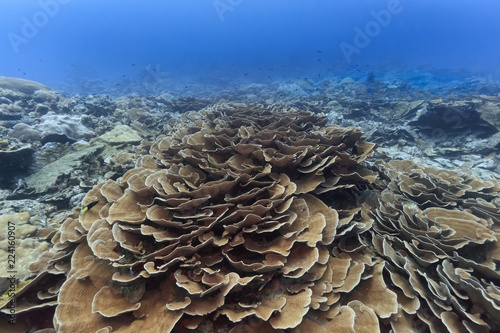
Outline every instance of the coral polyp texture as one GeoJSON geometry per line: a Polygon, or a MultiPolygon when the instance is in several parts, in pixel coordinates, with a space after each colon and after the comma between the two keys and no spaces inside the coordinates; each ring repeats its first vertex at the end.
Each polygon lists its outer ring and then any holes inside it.
{"type": "Polygon", "coordinates": [[[39,275],[24,286],[25,318],[53,313],[54,329],[60,332],[384,332],[483,332],[500,329],[499,224],[500,213],[499,184],[494,181],[483,181],[450,171],[421,167],[409,161],[365,161],[374,154],[375,144],[366,142],[358,128],[330,126],[322,115],[274,106],[219,103],[200,112],[188,112],[166,126],[165,133],[153,142],[142,141],[136,166],[118,179],[101,183],[88,192],[82,205],[99,202],[82,215],[67,219],[58,231],[44,231],[53,244],[30,268],[39,275]]]}

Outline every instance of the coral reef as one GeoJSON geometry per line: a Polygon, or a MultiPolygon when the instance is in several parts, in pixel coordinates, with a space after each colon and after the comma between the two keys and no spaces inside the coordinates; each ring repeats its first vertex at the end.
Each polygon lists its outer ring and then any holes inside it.
{"type": "Polygon", "coordinates": [[[76,141],[88,137],[93,134],[87,127],[83,125],[80,117],[64,115],[59,115],[51,111],[41,117],[41,123],[33,127],[23,123],[16,124],[8,134],[9,136],[18,138],[22,140],[39,140],[43,143],[50,142],[61,142],[76,141]]]}
{"type": "MultiPolygon", "coordinates": [[[[479,138],[489,136],[499,131],[495,126],[499,124],[493,121],[493,117],[488,117],[492,112],[487,113],[486,110],[493,108],[493,103],[488,103],[489,105],[484,106],[484,101],[477,99],[470,101],[464,101],[444,102],[440,99],[431,101],[425,106],[425,111],[409,124],[417,127],[420,131],[440,139],[457,135],[453,132],[462,132],[467,131],[473,133],[479,138]],[[486,120],[481,118],[481,114],[486,117],[486,120]]],[[[496,110],[499,110],[497,105],[496,110]]]]}
{"type": "Polygon", "coordinates": [[[500,131],[500,96],[481,96],[484,102],[480,104],[477,111],[481,116],[481,118],[492,126],[494,126],[499,133],[500,131]]]}
{"type": "Polygon", "coordinates": [[[185,98],[170,99],[169,103],[173,111],[176,112],[182,113],[190,111],[198,111],[213,103],[209,100],[200,99],[192,97],[183,97],[185,98]]]}
{"type": "Polygon", "coordinates": [[[131,144],[135,144],[139,143],[142,139],[140,135],[133,129],[126,125],[116,125],[114,129],[92,140],[92,144],[99,143],[104,143],[110,145],[131,144]]]}
{"type": "Polygon", "coordinates": [[[29,146],[19,146],[15,146],[9,147],[5,150],[0,148],[0,183],[5,185],[10,186],[16,182],[16,178],[23,174],[27,172],[33,160],[33,149],[29,146]]]}
{"type": "Polygon", "coordinates": [[[107,95],[91,95],[85,100],[84,105],[87,110],[86,114],[91,114],[95,116],[105,116],[113,113],[116,107],[111,98],[107,95]]]}
{"type": "Polygon", "coordinates": [[[500,269],[496,266],[500,259],[500,201],[499,197],[500,185],[497,181],[482,181],[456,172],[428,167],[423,168],[412,162],[395,160],[378,166],[382,176],[376,185],[380,191],[371,204],[375,209],[369,210],[376,222],[371,230],[371,242],[377,253],[387,260],[386,269],[401,301],[398,310],[398,320],[390,323],[394,330],[411,331],[417,322],[422,321],[428,326],[431,332],[475,332],[498,331],[500,327],[500,306],[499,297],[500,269]]]}
{"type": "Polygon", "coordinates": [[[16,92],[26,94],[33,94],[37,91],[43,90],[47,91],[52,90],[51,88],[38,82],[33,81],[14,77],[0,77],[0,88],[7,89],[16,92]]]}
{"type": "MultiPolygon", "coordinates": [[[[25,284],[19,302],[23,310],[20,321],[40,317],[53,309],[54,328],[61,332],[99,331],[226,332],[375,332],[392,330],[396,332],[421,331],[449,332],[498,330],[500,326],[499,271],[496,265],[499,259],[500,184],[494,180],[483,181],[454,172],[433,168],[422,168],[408,161],[378,161],[371,165],[365,160],[372,156],[376,145],[365,141],[358,127],[327,126],[328,119],[322,115],[271,105],[252,105],[220,103],[199,112],[188,112],[167,122],[165,133],[152,142],[143,141],[135,167],[116,180],[105,181],[92,188],[81,204],[98,203],[82,215],[75,211],[58,230],[43,229],[39,237],[49,239],[53,245],[29,268],[38,276],[25,284]]],[[[48,328],[41,321],[36,328],[48,328]]]]}
{"type": "Polygon", "coordinates": [[[61,158],[45,166],[37,172],[29,176],[25,179],[26,185],[29,189],[33,189],[37,193],[44,193],[44,192],[60,190],[63,182],[69,180],[69,174],[75,171],[81,165],[81,161],[86,158],[93,158],[103,149],[103,145],[94,145],[78,151],[66,154],[61,158]]]}
{"type": "Polygon", "coordinates": [[[33,126],[23,123],[18,123],[13,126],[13,127],[8,133],[9,136],[20,140],[25,142],[28,141],[37,141],[41,140],[42,136],[42,133],[38,130],[33,127],[33,126]]]}
{"type": "MultiPolygon", "coordinates": [[[[5,262],[0,268],[0,290],[5,290],[5,284],[9,276],[9,268],[7,259],[9,254],[15,254],[9,258],[14,258],[12,262],[16,262],[16,277],[22,281],[27,279],[32,275],[28,269],[28,265],[32,262],[36,260],[40,253],[48,250],[49,244],[45,242],[41,242],[38,238],[34,237],[37,230],[36,226],[29,223],[30,215],[27,211],[20,213],[0,216],[0,258],[5,258],[5,262]],[[15,252],[9,251],[9,244],[12,249],[12,243],[9,243],[9,240],[15,240],[15,252]],[[8,230],[12,231],[9,238],[8,230]]],[[[4,305],[1,299],[0,304],[4,305]]]]}

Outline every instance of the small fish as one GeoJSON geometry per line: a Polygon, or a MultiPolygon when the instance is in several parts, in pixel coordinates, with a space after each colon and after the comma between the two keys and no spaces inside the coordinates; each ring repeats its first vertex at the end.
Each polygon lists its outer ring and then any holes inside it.
{"type": "Polygon", "coordinates": [[[133,270],[131,266],[130,268],[130,275],[133,276],[134,276],[133,270]]]}
{"type": "Polygon", "coordinates": [[[263,289],[269,281],[269,279],[267,282],[266,280],[258,290],[259,292],[263,290],[263,289]]]}
{"type": "Polygon", "coordinates": [[[136,66],[135,62],[134,64],[133,62],[132,66],[136,66]]]}
{"type": "Polygon", "coordinates": [[[246,76],[249,74],[245,73],[242,75],[246,76]]]}
{"type": "Polygon", "coordinates": [[[95,201],[93,202],[92,202],[86,206],[81,210],[79,215],[81,216],[82,215],[92,208],[93,207],[99,203],[99,201],[95,201]]]}

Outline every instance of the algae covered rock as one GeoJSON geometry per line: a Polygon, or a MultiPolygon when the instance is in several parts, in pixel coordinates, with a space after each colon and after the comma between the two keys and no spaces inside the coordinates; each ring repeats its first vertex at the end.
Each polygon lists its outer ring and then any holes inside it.
{"type": "Polygon", "coordinates": [[[94,155],[103,149],[103,145],[95,145],[80,151],[67,154],[56,161],[45,166],[39,171],[25,179],[27,187],[35,189],[35,193],[42,193],[46,192],[57,182],[58,178],[72,172],[76,168],[80,167],[84,158],[91,155],[94,155]]]}
{"type": "Polygon", "coordinates": [[[133,129],[126,125],[116,125],[114,129],[98,137],[91,142],[96,143],[102,143],[110,145],[130,144],[134,144],[139,143],[142,139],[140,135],[133,129]]]}
{"type": "Polygon", "coordinates": [[[497,98],[495,102],[495,100],[490,100],[486,102],[478,108],[478,112],[480,113],[482,119],[483,119],[497,129],[497,131],[500,131],[500,98],[497,98]]]}
{"type": "Polygon", "coordinates": [[[28,169],[33,160],[33,150],[31,146],[24,146],[16,148],[4,150],[0,150],[0,183],[1,187],[8,187],[12,185],[15,181],[17,177],[24,174],[28,172],[28,169]]]}

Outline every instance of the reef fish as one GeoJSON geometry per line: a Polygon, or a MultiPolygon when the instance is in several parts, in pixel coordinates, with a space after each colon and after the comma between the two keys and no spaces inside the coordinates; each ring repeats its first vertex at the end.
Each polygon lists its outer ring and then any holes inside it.
{"type": "Polygon", "coordinates": [[[82,208],[79,215],[81,216],[82,215],[93,207],[97,204],[99,203],[99,201],[95,201],[93,202],[92,202],[86,206],[82,208]]]}
{"type": "Polygon", "coordinates": [[[263,289],[269,281],[265,281],[258,290],[260,293],[261,289],[262,291],[263,289]]]}

